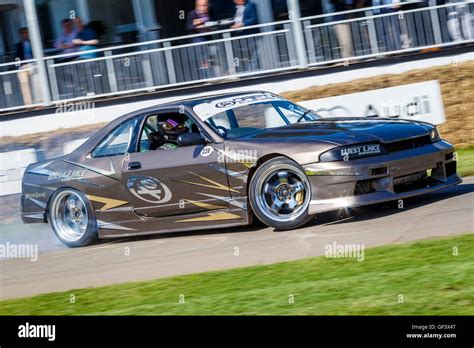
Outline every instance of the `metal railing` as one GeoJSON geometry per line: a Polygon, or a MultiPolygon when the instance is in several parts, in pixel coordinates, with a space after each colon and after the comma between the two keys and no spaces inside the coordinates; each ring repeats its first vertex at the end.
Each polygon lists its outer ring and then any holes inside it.
{"type": "Polygon", "coordinates": [[[155,90],[159,88],[216,81],[231,78],[235,78],[346,61],[357,60],[426,49],[473,42],[474,0],[443,5],[404,10],[404,6],[417,1],[402,3],[402,8],[394,9],[391,4],[302,18],[298,18],[296,24],[303,29],[294,31],[295,19],[255,25],[239,29],[214,30],[210,32],[80,52],[45,57],[40,61],[34,60],[0,64],[0,111],[16,109],[41,105],[155,90]],[[39,64],[45,64],[52,100],[45,103],[37,85],[38,75],[36,71],[39,64]],[[296,44],[298,40],[303,40],[304,52],[300,55],[296,44]]]}
{"type": "MultiPolygon", "coordinates": [[[[225,77],[233,77],[260,72],[271,72],[293,67],[298,63],[291,54],[293,50],[292,41],[287,39],[291,33],[286,23],[278,23],[281,29],[258,33],[246,34],[243,30],[234,36],[235,31],[224,31],[221,38],[216,38],[217,33],[212,33],[213,39],[205,41],[185,44],[172,44],[189,37],[182,37],[171,40],[161,40],[145,44],[160,46],[156,48],[141,47],[141,51],[114,54],[106,50],[101,57],[63,62],[57,60],[66,57],[58,56],[46,58],[52,93],[54,100],[75,99],[87,96],[105,96],[115,94],[139,92],[161,87],[211,81],[225,77]]],[[[246,31],[254,29],[249,27],[246,31]]]]}
{"type": "Polygon", "coordinates": [[[402,9],[408,3],[402,3],[402,7],[396,10],[390,5],[386,5],[375,8],[368,8],[342,12],[336,14],[307,17],[302,19],[309,62],[310,66],[382,56],[393,54],[437,48],[464,43],[472,43],[474,38],[474,3],[470,1],[406,10],[402,9]],[[352,17],[326,22],[322,21],[329,16],[338,17],[352,17]]]}
{"type": "Polygon", "coordinates": [[[31,107],[43,105],[43,98],[40,94],[41,89],[38,84],[37,60],[31,59],[33,60],[17,61],[0,65],[0,112],[4,109],[13,108],[31,107]]]}

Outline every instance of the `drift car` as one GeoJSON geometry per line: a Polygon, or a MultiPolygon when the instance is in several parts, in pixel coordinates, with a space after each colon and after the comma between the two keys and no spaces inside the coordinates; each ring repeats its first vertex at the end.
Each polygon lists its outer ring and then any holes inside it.
{"type": "Polygon", "coordinates": [[[399,119],[369,118],[324,118],[281,97],[267,92],[251,92],[243,94],[229,94],[170,103],[142,110],[120,117],[96,133],[72,153],[56,159],[28,166],[23,177],[21,202],[23,222],[49,222],[56,236],[70,247],[88,245],[98,238],[119,237],[226,227],[251,224],[254,215],[267,225],[279,230],[294,229],[306,223],[316,214],[332,210],[400,199],[426,193],[460,183],[462,179],[457,173],[453,146],[441,139],[436,127],[430,124],[399,119]]]}

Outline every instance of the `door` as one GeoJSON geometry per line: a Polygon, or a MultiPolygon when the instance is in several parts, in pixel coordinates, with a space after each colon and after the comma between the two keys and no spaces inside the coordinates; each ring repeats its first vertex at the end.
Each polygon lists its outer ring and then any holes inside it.
{"type": "Polygon", "coordinates": [[[123,182],[127,189],[130,200],[137,214],[148,217],[155,217],[188,214],[211,210],[225,209],[229,206],[230,192],[223,158],[220,154],[223,148],[223,144],[204,144],[182,147],[166,144],[154,150],[150,150],[148,142],[150,133],[154,134],[156,128],[170,122],[165,127],[187,127],[187,132],[199,132],[196,126],[190,125],[188,116],[181,113],[166,112],[147,116],[140,131],[138,151],[128,155],[123,165],[123,182]]]}

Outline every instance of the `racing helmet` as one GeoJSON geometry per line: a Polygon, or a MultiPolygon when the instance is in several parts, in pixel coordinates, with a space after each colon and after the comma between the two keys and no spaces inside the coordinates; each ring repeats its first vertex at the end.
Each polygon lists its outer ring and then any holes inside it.
{"type": "Polygon", "coordinates": [[[166,143],[172,143],[177,144],[177,139],[181,134],[190,132],[191,122],[188,118],[185,122],[180,122],[174,119],[170,118],[165,121],[157,121],[157,130],[154,132],[148,135],[149,146],[150,150],[154,150],[158,148],[166,143]]]}

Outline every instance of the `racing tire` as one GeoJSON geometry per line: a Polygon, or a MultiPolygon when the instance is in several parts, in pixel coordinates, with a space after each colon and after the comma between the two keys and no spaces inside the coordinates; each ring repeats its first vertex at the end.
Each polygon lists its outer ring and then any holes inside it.
{"type": "Polygon", "coordinates": [[[51,198],[48,211],[48,220],[54,233],[58,239],[69,247],[82,247],[92,244],[98,240],[98,230],[97,223],[93,207],[88,199],[82,192],[69,188],[64,188],[56,191],[51,198]]]}
{"type": "Polygon", "coordinates": [[[309,222],[313,217],[308,214],[311,197],[311,188],[309,180],[301,167],[295,162],[285,157],[275,157],[258,167],[251,179],[249,187],[249,201],[253,211],[257,218],[265,224],[278,230],[288,230],[297,228],[309,222]]]}

